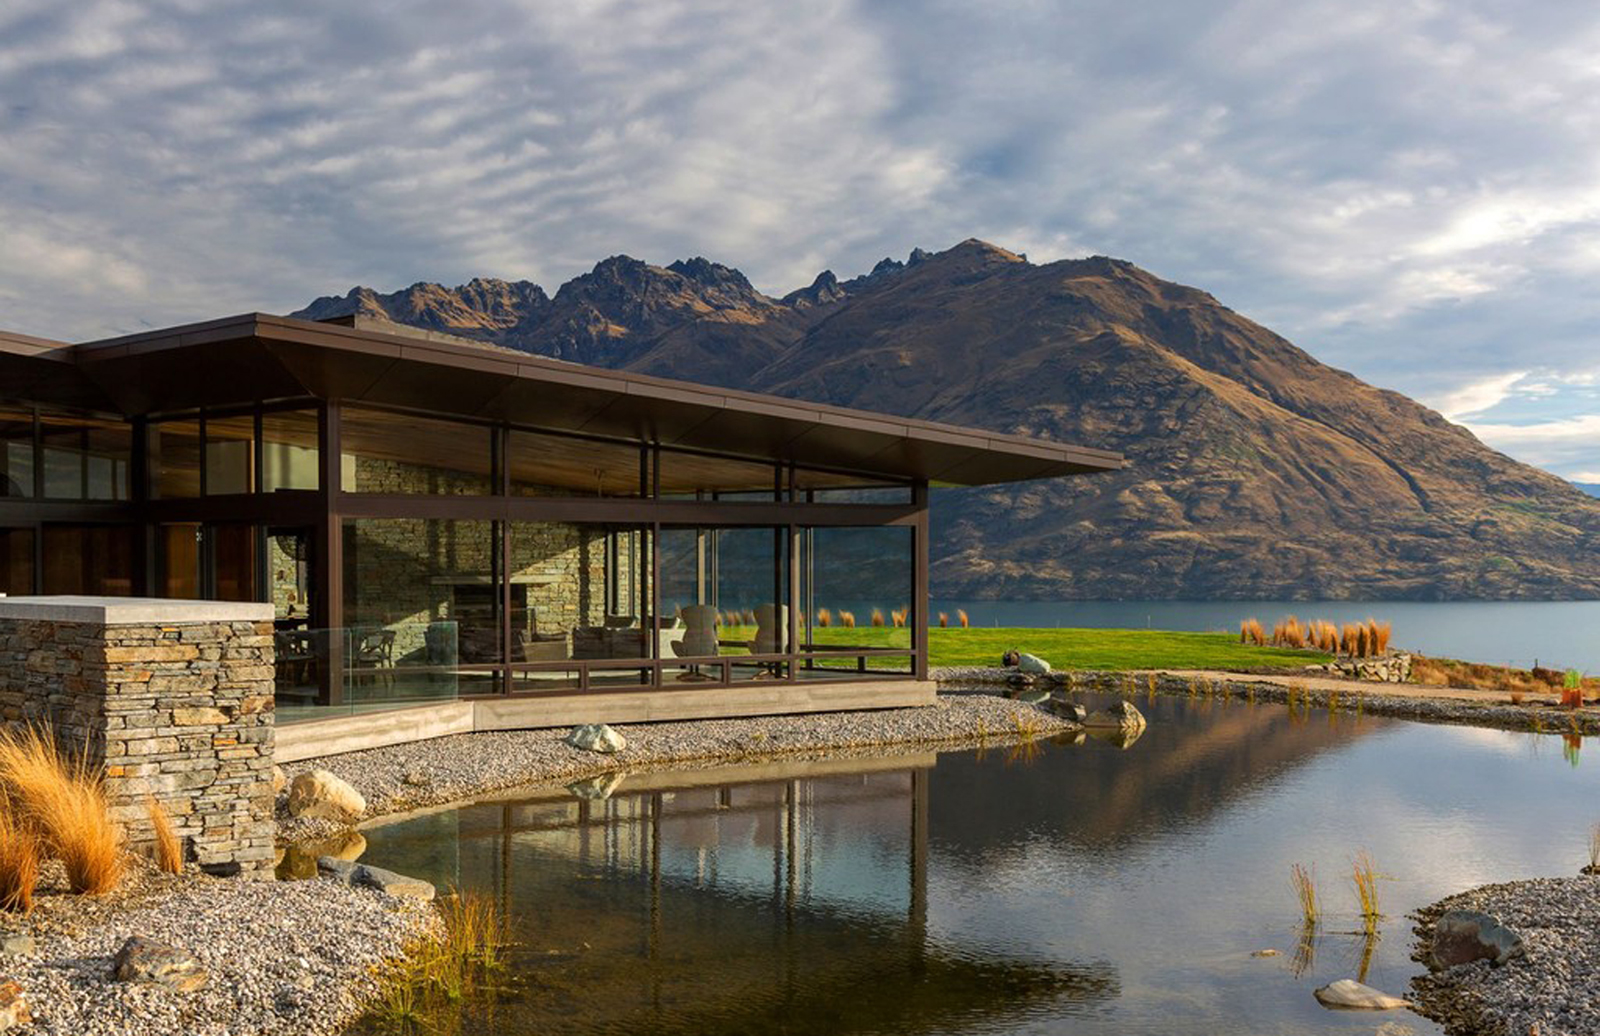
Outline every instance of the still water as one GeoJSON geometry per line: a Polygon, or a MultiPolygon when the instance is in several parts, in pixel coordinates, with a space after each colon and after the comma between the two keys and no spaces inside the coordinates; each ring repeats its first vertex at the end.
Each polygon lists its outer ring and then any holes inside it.
{"type": "Polygon", "coordinates": [[[1180,601],[1026,602],[934,600],[930,613],[947,612],[953,623],[957,609],[966,609],[974,626],[996,626],[1154,629],[1237,632],[1241,620],[1255,615],[1267,626],[1289,613],[1305,619],[1324,618],[1334,622],[1359,621],[1371,617],[1391,622],[1396,646],[1438,657],[1527,668],[1535,664],[1600,673],[1600,601],[1552,602],[1186,602],[1180,601]]]}
{"type": "MultiPolygon", "coordinates": [[[[473,804],[371,830],[365,861],[498,897],[516,917],[516,941],[503,990],[465,999],[438,1028],[484,1036],[590,1034],[965,1034],[1372,1033],[1385,1020],[1433,1034],[1438,1028],[1408,1013],[1329,1012],[1316,1005],[1311,990],[1336,978],[1358,977],[1400,995],[1415,972],[1407,911],[1480,882],[1573,873],[1584,863],[1600,759],[1556,737],[1436,726],[1351,714],[1292,714],[1282,705],[1140,697],[1151,728],[1128,748],[1096,740],[1037,742],[1032,746],[629,777],[609,800],[586,802],[559,790],[473,804]],[[1362,938],[1349,876],[1352,855],[1364,848],[1377,860],[1384,920],[1377,941],[1362,938]],[[1289,874],[1293,863],[1314,867],[1328,917],[1314,941],[1304,943],[1289,874]]],[[[363,1032],[389,1031],[370,1019],[363,1032]]]]}

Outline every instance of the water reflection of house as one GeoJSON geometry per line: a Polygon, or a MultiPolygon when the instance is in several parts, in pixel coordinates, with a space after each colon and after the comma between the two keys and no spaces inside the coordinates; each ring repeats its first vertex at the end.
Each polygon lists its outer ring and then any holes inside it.
{"type": "Polygon", "coordinates": [[[597,719],[630,720],[891,705],[927,701],[927,518],[930,486],[972,486],[1115,470],[1122,458],[1103,451],[584,367],[353,317],[347,326],[255,314],[70,346],[0,333],[0,592],[120,594],[271,601],[278,612],[280,718],[338,724],[282,736],[282,757],[384,737],[597,719]],[[395,721],[362,722],[361,712],[440,701],[469,703],[395,721]]]}
{"type": "Polygon", "coordinates": [[[501,1008],[503,1031],[599,1031],[664,1033],[931,1032],[1024,1014],[1045,1003],[1102,1001],[1117,995],[1117,975],[1107,964],[1020,958],[941,945],[927,933],[928,776],[935,757],[783,764],[730,772],[630,777],[610,800],[589,803],[562,792],[472,806],[371,833],[381,858],[442,884],[493,888],[518,920],[533,981],[528,994],[501,1008]]]}

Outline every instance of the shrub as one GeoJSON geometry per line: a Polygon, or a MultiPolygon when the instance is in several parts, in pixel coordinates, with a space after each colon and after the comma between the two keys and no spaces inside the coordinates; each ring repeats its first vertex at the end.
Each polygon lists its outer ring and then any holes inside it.
{"type": "Polygon", "coordinates": [[[0,910],[25,913],[31,911],[40,862],[41,850],[35,833],[8,808],[0,810],[0,910]]]}
{"type": "Polygon", "coordinates": [[[181,844],[174,831],[170,817],[158,801],[152,796],[146,796],[146,809],[154,835],[155,860],[160,870],[172,874],[181,874],[183,870],[183,858],[181,844]]]}
{"type": "Polygon", "coordinates": [[[81,755],[70,759],[60,751],[48,731],[31,728],[0,733],[0,780],[11,808],[37,833],[46,850],[63,861],[72,891],[99,895],[114,889],[122,876],[121,832],[111,817],[103,783],[98,775],[90,773],[81,755]]]}
{"type": "Polygon", "coordinates": [[[1373,860],[1367,850],[1362,850],[1354,857],[1352,865],[1352,880],[1356,893],[1365,933],[1370,936],[1375,933],[1382,916],[1379,910],[1379,901],[1376,883],[1378,877],[1373,860]]]}
{"type": "Polygon", "coordinates": [[[1303,924],[1308,928],[1316,927],[1320,919],[1320,912],[1317,900],[1314,872],[1297,863],[1291,866],[1291,882],[1301,909],[1303,924]]]}

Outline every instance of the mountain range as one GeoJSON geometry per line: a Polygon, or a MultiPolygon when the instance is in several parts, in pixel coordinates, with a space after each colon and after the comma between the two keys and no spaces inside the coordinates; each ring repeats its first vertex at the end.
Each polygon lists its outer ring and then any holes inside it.
{"type": "Polygon", "coordinates": [[[931,574],[935,596],[1016,599],[1559,599],[1600,597],[1600,501],[1548,472],[1514,461],[1423,405],[1327,365],[1202,291],[1163,280],[1127,262],[1104,257],[1039,264],[983,241],[968,240],[944,251],[884,260],[864,275],[841,281],[830,271],[781,298],[760,293],[740,271],[699,257],[658,267],[623,255],[606,259],[549,295],[535,283],[480,278],[454,288],[424,282],[386,295],[364,287],[316,300],[294,315],[320,319],[357,313],[566,360],[1120,450],[1130,463],[1118,474],[935,493],[931,574]]]}

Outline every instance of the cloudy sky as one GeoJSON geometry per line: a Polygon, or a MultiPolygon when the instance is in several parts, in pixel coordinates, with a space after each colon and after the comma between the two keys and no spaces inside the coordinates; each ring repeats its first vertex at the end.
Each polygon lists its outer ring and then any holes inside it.
{"type": "Polygon", "coordinates": [[[1578,479],[1600,481],[1600,292],[1600,10],[1591,3],[1388,0],[959,0],[937,3],[543,0],[250,0],[8,0],[0,6],[0,328],[78,340],[251,309],[282,312],[361,282],[387,291],[422,279],[456,283],[477,275],[535,279],[549,288],[619,251],[660,263],[698,253],[738,267],[773,294],[805,284],[825,266],[846,277],[882,258],[978,236],[1042,260],[1104,252],[1206,290],[1336,365],[1429,402],[1508,453],[1578,479]]]}

